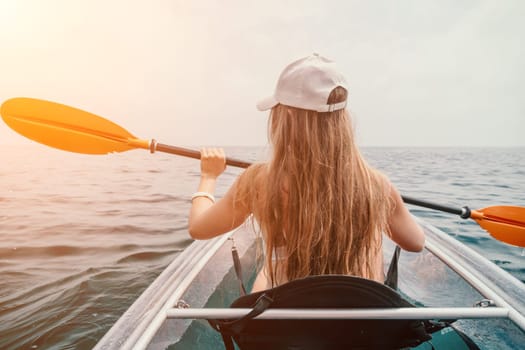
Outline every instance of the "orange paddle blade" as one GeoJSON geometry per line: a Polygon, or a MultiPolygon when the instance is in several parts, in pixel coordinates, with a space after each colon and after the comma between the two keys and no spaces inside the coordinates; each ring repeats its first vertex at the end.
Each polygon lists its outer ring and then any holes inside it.
{"type": "Polygon", "coordinates": [[[33,140],[55,148],[73,152],[89,154],[105,154],[113,152],[121,152],[137,148],[149,148],[149,142],[145,140],[140,140],[118,125],[108,120],[88,112],[58,103],[43,100],[28,98],[14,98],[4,102],[0,108],[0,112],[7,125],[20,134],[33,140]]]}
{"type": "Polygon", "coordinates": [[[525,207],[509,206],[494,206],[476,210],[472,210],[471,214],[471,218],[475,220],[479,225],[487,231],[495,238],[499,240],[516,246],[525,247],[525,207]]]}
{"type": "MultiPolygon", "coordinates": [[[[157,151],[199,159],[201,156],[199,151],[158,143],[154,140],[139,139],[120,126],[104,118],[82,110],[54,102],[30,98],[13,98],[3,103],[0,109],[1,114],[5,122],[13,129],[22,135],[43,144],[66,151],[89,154],[104,154],[116,152],[121,152],[137,148],[146,149],[153,153],[157,151]]],[[[251,163],[232,158],[226,158],[226,165],[244,168],[250,167],[251,163]]]]}

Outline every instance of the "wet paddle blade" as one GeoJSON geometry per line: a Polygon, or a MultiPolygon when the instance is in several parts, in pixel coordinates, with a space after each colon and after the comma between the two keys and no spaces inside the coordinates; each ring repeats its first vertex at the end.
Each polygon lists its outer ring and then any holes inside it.
{"type": "Polygon", "coordinates": [[[491,234],[495,238],[499,240],[516,246],[525,247],[525,208],[514,206],[495,206],[481,209],[473,212],[471,216],[480,226],[491,234]]]}
{"type": "Polygon", "coordinates": [[[138,147],[147,148],[147,141],[140,140],[118,125],[99,116],[71,107],[57,103],[43,100],[28,98],[14,98],[4,102],[0,108],[0,112],[6,124],[22,135],[37,142],[59,149],[73,152],[89,154],[103,154],[127,151],[138,147]]]}

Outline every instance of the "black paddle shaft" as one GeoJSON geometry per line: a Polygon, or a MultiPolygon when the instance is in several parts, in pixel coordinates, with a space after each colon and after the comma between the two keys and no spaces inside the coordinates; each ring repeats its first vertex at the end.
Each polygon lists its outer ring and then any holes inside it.
{"type": "Polygon", "coordinates": [[[466,219],[469,218],[471,213],[469,207],[465,206],[459,209],[450,207],[421,200],[405,196],[402,196],[402,198],[405,203],[423,207],[436,210],[458,215],[462,218],[466,219]]]}

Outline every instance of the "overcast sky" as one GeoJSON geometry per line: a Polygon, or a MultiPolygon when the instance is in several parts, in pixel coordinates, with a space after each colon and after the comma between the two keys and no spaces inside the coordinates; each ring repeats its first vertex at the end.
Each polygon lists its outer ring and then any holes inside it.
{"type": "MultiPolygon", "coordinates": [[[[349,106],[354,118],[359,145],[368,146],[525,146],[525,1],[425,0],[401,1],[276,1],[78,0],[0,0],[0,102],[12,97],[23,96],[52,100],[86,110],[116,122],[140,138],[155,138],[160,142],[175,145],[266,145],[267,113],[256,111],[255,102],[273,92],[277,77],[287,63],[315,52],[335,60],[349,82],[350,90],[349,106]]],[[[0,123],[0,144],[29,142],[0,123]]]]}

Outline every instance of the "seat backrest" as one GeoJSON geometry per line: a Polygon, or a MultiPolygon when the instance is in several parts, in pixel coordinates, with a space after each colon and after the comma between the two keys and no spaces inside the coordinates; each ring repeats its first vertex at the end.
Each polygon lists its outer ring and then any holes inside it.
{"type": "Polygon", "coordinates": [[[404,299],[394,290],[384,285],[371,280],[356,277],[340,275],[321,275],[295,280],[274,288],[240,297],[230,306],[234,308],[251,308],[255,310],[248,316],[235,321],[213,320],[209,321],[222,335],[226,345],[233,339],[241,350],[259,349],[395,349],[418,345],[432,337],[425,330],[425,324],[419,320],[283,320],[252,319],[258,314],[269,308],[335,308],[340,309],[413,307],[413,305],[404,299]]]}

